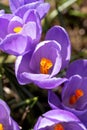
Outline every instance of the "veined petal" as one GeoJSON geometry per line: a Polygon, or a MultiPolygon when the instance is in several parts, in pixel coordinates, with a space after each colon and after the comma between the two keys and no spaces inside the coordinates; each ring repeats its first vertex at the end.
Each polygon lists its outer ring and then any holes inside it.
{"type": "Polygon", "coordinates": [[[76,60],[69,65],[66,73],[66,77],[68,78],[74,75],[78,75],[77,74],[83,77],[87,77],[87,59],[78,59],[80,60],[76,60]]]}
{"type": "Polygon", "coordinates": [[[0,44],[0,49],[9,54],[11,54],[17,56],[22,54],[26,52],[27,50],[28,52],[31,47],[32,40],[30,39],[32,38],[29,38],[25,37],[20,34],[9,34],[11,35],[7,35],[7,36],[0,44]]]}
{"type": "Polygon", "coordinates": [[[7,27],[8,29],[9,20],[4,18],[0,17],[0,38],[3,38],[1,39],[5,38],[5,37],[8,33],[7,27]]]}
{"type": "Polygon", "coordinates": [[[66,67],[66,66],[69,62],[71,54],[71,47],[69,37],[66,31],[63,27],[57,26],[52,27],[50,30],[49,29],[46,35],[46,40],[54,40],[58,42],[61,46],[61,50],[62,62],[62,69],[66,67]]]}
{"type": "Polygon", "coordinates": [[[51,6],[47,3],[45,3],[38,1],[37,2],[33,3],[35,2],[28,4],[24,5],[21,7],[19,7],[15,13],[15,15],[19,16],[19,17],[23,18],[24,15],[26,11],[28,11],[30,9],[35,9],[38,13],[40,17],[41,20],[47,13],[50,7],[51,6]]]}
{"type": "Polygon", "coordinates": [[[9,0],[10,8],[13,13],[15,12],[18,7],[19,9],[19,7],[24,5],[27,4],[39,1],[44,2],[44,0],[14,0],[16,1],[12,0],[9,0]]]}

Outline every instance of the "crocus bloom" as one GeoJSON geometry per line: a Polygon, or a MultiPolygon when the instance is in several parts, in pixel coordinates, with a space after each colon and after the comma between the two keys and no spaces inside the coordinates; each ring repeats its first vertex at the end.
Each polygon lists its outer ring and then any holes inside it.
{"type": "Polygon", "coordinates": [[[38,44],[33,52],[29,52],[23,55],[18,57],[16,63],[15,70],[17,79],[20,84],[25,84],[32,83],[32,82],[39,86],[39,87],[49,89],[59,86],[62,83],[66,81],[66,78],[60,78],[59,76],[57,79],[55,75],[57,75],[61,69],[62,68],[66,67],[65,65],[69,62],[70,54],[70,43],[67,32],[62,27],[58,26],[55,26],[49,30],[46,36],[46,40],[38,44]],[[47,40],[48,34],[49,36],[51,32],[52,34],[53,32],[54,40],[47,40]],[[63,50],[65,50],[64,53],[63,55],[63,50]],[[63,43],[65,44],[63,47],[63,43]],[[67,53],[65,56],[65,52],[67,53]]]}
{"type": "Polygon", "coordinates": [[[6,103],[2,100],[0,98],[0,130],[19,130],[19,128],[18,124],[14,121],[10,115],[10,110],[6,103]]]}
{"type": "Polygon", "coordinates": [[[54,109],[59,108],[67,110],[74,113],[86,126],[87,128],[87,77],[82,77],[78,75],[73,75],[75,76],[70,77],[68,81],[64,84],[64,86],[62,90],[61,97],[61,101],[56,94],[51,91],[49,91],[49,103],[53,110],[54,109]]]}
{"type": "Polygon", "coordinates": [[[41,116],[39,118],[36,123],[34,127],[34,130],[86,130],[85,126],[84,126],[78,118],[73,114],[69,112],[64,110],[57,109],[55,110],[51,110],[47,112],[41,116]]]}
{"type": "Polygon", "coordinates": [[[73,61],[69,66],[66,73],[66,77],[68,78],[74,75],[78,75],[77,74],[83,77],[87,77],[87,59],[80,59],[73,61]]]}
{"type": "MultiPolygon", "coordinates": [[[[22,54],[26,52],[26,51],[30,51],[39,41],[41,36],[42,29],[41,24],[41,19],[45,16],[48,11],[50,6],[49,5],[48,3],[40,2],[42,1],[37,1],[32,3],[26,4],[17,9],[15,13],[13,14],[11,19],[9,21],[8,17],[7,19],[2,19],[4,18],[0,17],[1,24],[0,25],[0,49],[9,54],[15,55],[17,56],[22,54]],[[19,44],[20,43],[22,44],[19,44]]],[[[17,3],[14,3],[19,1],[11,1],[15,4],[17,3]]],[[[2,13],[1,14],[2,16],[2,13]]]]}
{"type": "Polygon", "coordinates": [[[42,30],[40,19],[36,10],[32,9],[28,10],[25,14],[23,18],[21,18],[18,16],[13,16],[10,20],[7,18],[3,18],[1,15],[0,20],[0,36],[1,40],[0,45],[0,49],[9,54],[11,54],[16,55],[16,56],[21,54],[25,52],[26,51],[28,51],[37,44],[40,39],[42,30]]]}

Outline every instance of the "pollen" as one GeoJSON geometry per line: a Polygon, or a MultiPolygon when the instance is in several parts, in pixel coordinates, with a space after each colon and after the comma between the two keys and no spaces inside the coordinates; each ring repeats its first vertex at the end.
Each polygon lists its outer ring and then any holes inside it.
{"type": "Polygon", "coordinates": [[[53,65],[52,61],[46,58],[42,58],[40,62],[40,72],[43,74],[48,74],[50,69],[51,69],[53,65]]]}
{"type": "Polygon", "coordinates": [[[77,100],[75,95],[72,95],[69,100],[69,102],[71,105],[75,104],[77,100]]]}
{"type": "Polygon", "coordinates": [[[76,98],[78,99],[84,95],[84,93],[81,89],[77,89],[75,92],[76,98]]]}
{"type": "Polygon", "coordinates": [[[54,130],[64,130],[64,126],[63,128],[62,124],[57,124],[56,126],[55,124],[54,130]]]}
{"type": "Polygon", "coordinates": [[[69,100],[69,103],[72,105],[76,103],[78,99],[84,95],[84,94],[83,90],[79,89],[75,90],[75,91],[74,95],[71,96],[69,100]]]}
{"type": "Polygon", "coordinates": [[[4,130],[3,124],[0,123],[0,130],[4,130]]]}
{"type": "Polygon", "coordinates": [[[12,30],[16,33],[19,33],[22,29],[22,27],[18,26],[20,27],[16,27],[12,30]]]}

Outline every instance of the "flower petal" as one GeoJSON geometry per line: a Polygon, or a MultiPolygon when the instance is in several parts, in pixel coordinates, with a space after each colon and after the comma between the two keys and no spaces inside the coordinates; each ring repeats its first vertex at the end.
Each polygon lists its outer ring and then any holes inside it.
{"type": "Polygon", "coordinates": [[[32,42],[31,38],[28,38],[23,36],[19,34],[9,34],[11,35],[7,35],[7,36],[0,44],[0,49],[9,54],[11,54],[17,56],[22,54],[26,52],[27,50],[28,52],[31,47],[31,42],[32,42]]]}
{"type": "Polygon", "coordinates": [[[66,77],[68,78],[72,76],[77,74],[83,77],[87,77],[87,59],[78,59],[80,60],[76,60],[70,64],[67,70],[66,77]]]}
{"type": "Polygon", "coordinates": [[[64,28],[63,28],[59,26],[55,26],[53,27],[47,32],[46,36],[46,40],[54,40],[58,42],[61,46],[62,63],[64,64],[62,64],[62,68],[65,68],[68,63],[70,59],[71,51],[71,47],[69,37],[67,33],[64,28]]]}
{"type": "Polygon", "coordinates": [[[35,2],[28,4],[24,5],[21,7],[19,7],[15,13],[15,15],[19,16],[19,17],[23,18],[24,15],[26,11],[28,11],[30,9],[35,9],[38,13],[40,17],[41,20],[47,13],[50,7],[48,3],[45,3],[38,1],[37,2],[33,3],[35,2]]]}
{"type": "Polygon", "coordinates": [[[0,18],[0,38],[3,38],[1,39],[5,38],[5,37],[8,33],[7,27],[8,29],[9,20],[4,18],[0,18]]]}

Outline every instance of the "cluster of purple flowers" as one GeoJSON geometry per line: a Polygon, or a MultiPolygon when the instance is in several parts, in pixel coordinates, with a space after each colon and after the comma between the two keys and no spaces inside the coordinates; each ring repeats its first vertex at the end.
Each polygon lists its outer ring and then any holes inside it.
{"type": "MultiPolygon", "coordinates": [[[[41,116],[34,127],[34,130],[87,130],[87,102],[86,98],[87,96],[87,59],[82,60],[78,60],[73,62],[69,65],[70,58],[71,54],[71,46],[68,34],[64,28],[59,26],[55,26],[48,30],[45,37],[44,41],[40,41],[42,32],[41,20],[45,17],[50,7],[49,4],[44,2],[44,0],[9,0],[11,12],[13,12],[7,15],[2,9],[0,12],[0,49],[5,52],[12,55],[16,55],[15,70],[15,74],[19,83],[19,84],[23,85],[33,83],[39,87],[48,90],[48,102],[52,110],[49,111],[41,116]],[[56,95],[54,90],[57,90],[62,83],[60,97],[56,95]],[[59,72],[67,67],[67,74],[61,77],[59,72]]],[[[0,120],[0,130],[19,130],[18,126],[13,120],[10,116],[9,107],[0,99],[0,108],[1,113],[0,120]]]]}

